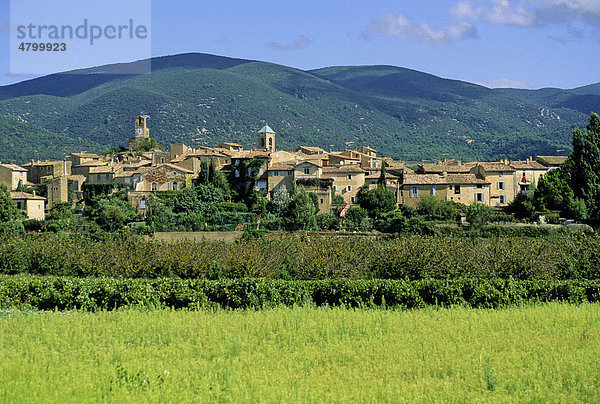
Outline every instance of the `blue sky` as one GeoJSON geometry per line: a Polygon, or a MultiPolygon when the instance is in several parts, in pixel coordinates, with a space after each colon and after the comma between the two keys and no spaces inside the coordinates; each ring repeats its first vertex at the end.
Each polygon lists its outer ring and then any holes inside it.
{"type": "MultiPolygon", "coordinates": [[[[151,50],[153,57],[188,52],[200,52],[272,62],[303,69],[309,69],[337,65],[365,65],[384,64],[405,67],[449,78],[473,82],[491,87],[541,88],[546,87],[570,88],[600,82],[600,0],[442,0],[438,1],[390,0],[353,1],[345,0],[294,1],[280,0],[152,0],[151,5],[151,50]]],[[[0,85],[24,80],[26,76],[10,74],[10,0],[0,0],[0,85]]],[[[12,0],[41,3],[64,4],[54,0],[12,0]]],[[[83,59],[72,56],[74,66],[83,59]]]]}

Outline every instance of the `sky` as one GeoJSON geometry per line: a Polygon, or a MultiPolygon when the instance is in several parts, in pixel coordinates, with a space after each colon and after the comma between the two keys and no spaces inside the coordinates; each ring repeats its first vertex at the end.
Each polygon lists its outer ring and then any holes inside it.
{"type": "Polygon", "coordinates": [[[147,24],[149,31],[144,41],[118,43],[100,39],[90,49],[70,45],[70,52],[47,56],[46,61],[22,59],[29,54],[16,50],[15,33],[18,15],[13,11],[11,20],[11,0],[0,0],[0,85],[14,83],[45,73],[62,71],[65,63],[72,68],[91,67],[103,59],[125,62],[141,58],[145,54],[160,56],[189,52],[197,52],[272,62],[305,70],[338,65],[392,65],[413,69],[446,78],[468,81],[493,88],[506,87],[535,89],[545,87],[572,88],[600,82],[600,0],[372,0],[368,1],[334,0],[119,0],[131,6],[128,10],[112,6],[110,0],[95,0],[95,5],[77,14],[68,7],[69,1],[81,4],[82,0],[12,0],[14,7],[34,7],[27,15],[33,23],[48,24],[51,15],[55,24],[75,24],[84,18],[96,19],[102,27],[133,16],[147,24]],[[49,56],[64,63],[54,65],[49,56]],[[24,66],[36,67],[30,72],[24,66]]]}

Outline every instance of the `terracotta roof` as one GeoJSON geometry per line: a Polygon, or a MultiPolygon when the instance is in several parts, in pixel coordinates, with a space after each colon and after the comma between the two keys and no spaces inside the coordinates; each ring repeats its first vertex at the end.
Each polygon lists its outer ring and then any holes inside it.
{"type": "MultiPolygon", "coordinates": [[[[359,158],[349,157],[342,154],[334,153],[329,153],[330,158],[331,156],[343,159],[350,160],[360,160],[359,158]]],[[[358,152],[352,151],[355,153],[359,154],[358,152]]]]}
{"type": "Polygon", "coordinates": [[[512,168],[522,170],[547,170],[547,167],[543,165],[536,161],[511,161],[509,164],[512,168]]]}
{"type": "Polygon", "coordinates": [[[80,152],[71,153],[71,155],[79,157],[86,157],[95,158],[99,158],[101,157],[97,154],[92,153],[88,153],[84,151],[80,152]]]}
{"type": "Polygon", "coordinates": [[[282,170],[280,171],[288,170],[293,170],[296,164],[296,162],[275,162],[270,165],[267,170],[272,171],[282,170]]]}
{"type": "Polygon", "coordinates": [[[449,174],[445,175],[433,174],[407,174],[409,175],[404,175],[403,184],[411,185],[440,184],[489,184],[491,182],[477,178],[474,174],[449,174]]]}
{"type": "Polygon", "coordinates": [[[457,163],[451,162],[447,163],[439,162],[438,163],[420,164],[418,165],[419,171],[422,171],[426,173],[441,173],[445,172],[450,173],[468,173],[470,170],[476,163],[457,163]]]}
{"type": "MultiPolygon", "coordinates": [[[[55,161],[35,161],[33,165],[36,166],[48,166],[60,164],[62,165],[65,162],[62,160],[57,160],[55,161]]],[[[27,167],[32,165],[32,164],[31,160],[30,162],[23,164],[23,167],[27,167]]]]}
{"type": "Polygon", "coordinates": [[[567,157],[568,156],[538,156],[537,155],[536,160],[542,164],[548,166],[557,166],[562,164],[566,161],[567,157]]]}
{"type": "Polygon", "coordinates": [[[329,166],[323,167],[323,173],[362,173],[366,172],[366,170],[356,165],[344,165],[340,166],[329,166]]]}
{"type": "Polygon", "coordinates": [[[87,162],[84,162],[78,165],[74,165],[73,167],[97,167],[101,166],[108,165],[108,162],[104,161],[91,161],[87,162]]]}
{"type": "Polygon", "coordinates": [[[15,199],[40,200],[45,200],[46,198],[39,196],[23,192],[10,192],[10,195],[11,199],[15,199]]]}
{"type": "Polygon", "coordinates": [[[301,146],[297,148],[296,151],[301,151],[302,149],[313,152],[321,154],[326,152],[325,150],[319,147],[311,146],[301,146]]]}
{"type": "Polygon", "coordinates": [[[268,158],[271,152],[272,151],[258,150],[248,150],[236,151],[224,149],[217,150],[224,155],[228,156],[232,158],[245,159],[256,157],[268,158]]]}
{"type": "Polygon", "coordinates": [[[7,164],[2,163],[4,164],[0,164],[0,166],[8,169],[12,171],[18,171],[25,172],[28,171],[24,168],[18,165],[10,163],[5,163],[7,164]]]}
{"type": "Polygon", "coordinates": [[[114,173],[122,170],[122,166],[120,165],[107,166],[108,166],[94,167],[90,168],[89,173],[91,174],[114,173]]]}
{"type": "Polygon", "coordinates": [[[510,171],[514,171],[514,168],[510,167],[510,166],[503,163],[497,162],[479,162],[474,165],[478,165],[482,167],[487,171],[499,171],[503,172],[510,171]]]}
{"type": "Polygon", "coordinates": [[[223,145],[228,146],[239,147],[243,147],[243,146],[237,143],[231,142],[224,142],[219,146],[223,145]]]}
{"type": "Polygon", "coordinates": [[[86,177],[82,175],[70,175],[66,176],[67,179],[75,181],[81,181],[81,180],[85,181],[86,179],[86,177]]]}

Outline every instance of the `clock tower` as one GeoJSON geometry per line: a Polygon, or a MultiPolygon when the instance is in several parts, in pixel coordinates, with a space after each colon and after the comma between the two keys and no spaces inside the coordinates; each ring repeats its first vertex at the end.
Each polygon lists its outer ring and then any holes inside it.
{"type": "Polygon", "coordinates": [[[135,130],[134,137],[129,139],[129,150],[132,151],[136,150],[142,144],[150,139],[149,130],[147,126],[147,121],[150,117],[147,115],[139,115],[135,120],[135,130]]]}
{"type": "Polygon", "coordinates": [[[147,119],[150,117],[147,115],[139,115],[135,120],[135,137],[137,138],[141,137],[144,138],[148,138],[150,137],[149,133],[149,129],[147,126],[147,119]]]}

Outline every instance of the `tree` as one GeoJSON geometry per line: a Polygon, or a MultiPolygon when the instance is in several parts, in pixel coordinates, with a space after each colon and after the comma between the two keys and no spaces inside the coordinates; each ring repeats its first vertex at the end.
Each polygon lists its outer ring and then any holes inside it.
{"type": "Polygon", "coordinates": [[[10,193],[5,185],[0,185],[0,222],[6,222],[18,220],[22,220],[24,217],[23,213],[17,208],[16,204],[10,197],[10,193]]]}
{"type": "Polygon", "coordinates": [[[492,214],[492,209],[489,207],[481,203],[474,203],[468,206],[466,214],[466,218],[469,223],[473,227],[478,228],[489,222],[492,214]]]}
{"type": "Polygon", "coordinates": [[[293,198],[288,207],[288,218],[289,226],[292,230],[296,229],[307,230],[312,230],[316,228],[316,218],[317,210],[309,192],[308,192],[302,187],[293,198]]]}
{"type": "Polygon", "coordinates": [[[386,165],[385,161],[382,161],[382,167],[380,172],[380,176],[377,183],[378,187],[386,187],[387,184],[386,179],[386,165]]]}
{"type": "Polygon", "coordinates": [[[281,186],[275,191],[274,191],[272,200],[275,207],[275,213],[282,213],[286,211],[292,199],[286,187],[281,186]]]}
{"type": "Polygon", "coordinates": [[[384,186],[378,186],[377,188],[370,190],[366,187],[362,187],[357,194],[357,199],[360,206],[368,212],[369,216],[375,218],[393,210],[396,208],[396,198],[393,192],[389,190],[384,186]]]}
{"type": "Polygon", "coordinates": [[[368,218],[368,213],[366,209],[359,207],[353,206],[348,209],[345,215],[345,219],[344,224],[345,228],[349,230],[359,230],[363,228],[364,220],[368,218]]]}
{"type": "Polygon", "coordinates": [[[417,204],[417,212],[427,220],[437,220],[441,221],[446,220],[455,221],[459,219],[461,213],[466,211],[466,206],[457,202],[441,200],[433,195],[426,195],[421,198],[417,204]]]}
{"type": "Polygon", "coordinates": [[[49,220],[70,220],[74,218],[74,214],[71,203],[65,202],[55,202],[52,206],[49,212],[48,217],[49,220]]]}
{"type": "Polygon", "coordinates": [[[582,219],[589,216],[600,217],[600,117],[595,113],[591,113],[588,125],[583,133],[577,128],[572,131],[573,150],[563,165],[556,170],[550,171],[540,183],[534,194],[534,203],[538,209],[554,209],[559,210],[566,216],[582,219]]]}

